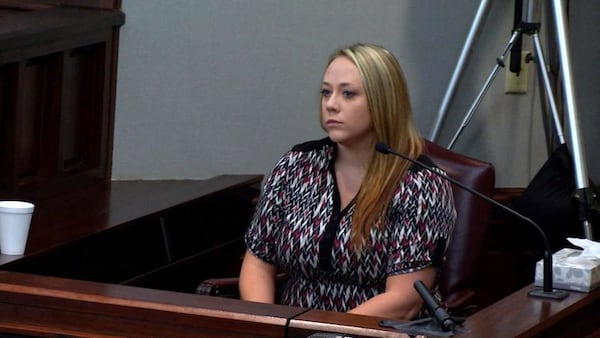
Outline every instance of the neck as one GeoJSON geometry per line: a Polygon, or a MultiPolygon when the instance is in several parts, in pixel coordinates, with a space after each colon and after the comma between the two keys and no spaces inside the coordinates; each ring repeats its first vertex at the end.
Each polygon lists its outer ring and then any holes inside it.
{"type": "Polygon", "coordinates": [[[348,145],[337,143],[337,156],[336,161],[338,164],[342,163],[346,165],[359,166],[366,169],[366,168],[372,157],[374,152],[374,142],[369,141],[356,144],[348,145]]]}
{"type": "Polygon", "coordinates": [[[337,143],[337,153],[335,161],[335,171],[337,187],[340,200],[340,208],[345,209],[356,197],[359,191],[366,173],[370,161],[374,151],[374,146],[354,146],[350,147],[347,145],[337,143]]]}

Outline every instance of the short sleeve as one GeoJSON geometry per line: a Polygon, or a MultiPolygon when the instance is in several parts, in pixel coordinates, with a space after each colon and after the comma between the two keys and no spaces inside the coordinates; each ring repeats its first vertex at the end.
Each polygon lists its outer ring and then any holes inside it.
{"type": "Polygon", "coordinates": [[[414,172],[408,172],[402,185],[395,195],[389,211],[388,210],[389,220],[390,258],[387,270],[389,275],[413,272],[432,265],[440,265],[443,258],[450,234],[453,229],[456,217],[452,189],[449,182],[426,170],[422,170],[414,172]]]}
{"type": "Polygon", "coordinates": [[[281,222],[283,205],[286,200],[286,194],[285,189],[291,153],[287,153],[278,162],[265,181],[253,217],[245,234],[245,240],[248,250],[257,257],[266,262],[271,264],[275,264],[275,244],[281,222]]]}

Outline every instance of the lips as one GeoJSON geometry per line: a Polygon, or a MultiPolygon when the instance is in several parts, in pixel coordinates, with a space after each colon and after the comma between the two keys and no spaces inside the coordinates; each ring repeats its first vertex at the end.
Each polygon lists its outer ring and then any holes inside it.
{"type": "Polygon", "coordinates": [[[332,119],[328,119],[327,121],[326,119],[325,125],[328,126],[334,126],[341,125],[342,123],[336,120],[332,119]]]}

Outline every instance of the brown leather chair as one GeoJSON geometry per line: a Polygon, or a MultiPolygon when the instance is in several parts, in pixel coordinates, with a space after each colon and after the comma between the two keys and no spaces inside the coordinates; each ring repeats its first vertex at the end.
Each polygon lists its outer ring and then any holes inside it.
{"type": "MultiPolygon", "coordinates": [[[[457,220],[447,250],[445,260],[440,273],[439,288],[443,304],[452,312],[462,314],[475,304],[475,293],[479,286],[478,269],[491,213],[492,206],[486,201],[453,184],[453,192],[457,214],[457,220]]],[[[427,154],[438,166],[446,171],[447,175],[467,186],[487,196],[492,197],[495,184],[495,172],[492,164],[462,155],[444,148],[429,141],[425,141],[427,154]]]]}
{"type": "MultiPolygon", "coordinates": [[[[491,205],[482,199],[453,184],[453,192],[457,214],[456,225],[450,239],[444,263],[441,270],[438,288],[442,297],[442,303],[453,315],[464,315],[472,312],[476,303],[475,295],[479,284],[478,269],[489,221],[491,214],[491,205]]],[[[442,147],[429,141],[425,141],[425,152],[440,168],[444,169],[449,176],[467,186],[489,197],[493,194],[495,182],[495,172],[492,164],[462,155],[442,147]]],[[[205,280],[197,286],[196,293],[206,295],[229,297],[239,297],[237,276],[229,278],[216,278],[205,280]]],[[[284,280],[285,275],[277,275],[280,281],[284,280]]]]}

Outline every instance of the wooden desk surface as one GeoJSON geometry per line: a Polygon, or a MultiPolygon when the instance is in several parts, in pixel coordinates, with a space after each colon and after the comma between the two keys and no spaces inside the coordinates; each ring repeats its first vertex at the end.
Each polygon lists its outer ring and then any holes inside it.
{"type": "MultiPolygon", "coordinates": [[[[572,292],[569,297],[561,301],[552,301],[528,297],[527,293],[531,290],[532,286],[528,286],[467,318],[464,324],[462,333],[457,333],[453,337],[485,338],[526,337],[600,337],[600,287],[590,293],[582,293],[572,292]]],[[[385,331],[378,327],[379,319],[372,317],[312,310],[299,315],[290,321],[289,337],[297,338],[306,337],[312,332],[329,332],[364,337],[406,337],[398,331],[385,331]]]]}
{"type": "MultiPolygon", "coordinates": [[[[207,180],[155,181],[124,181],[102,182],[77,191],[42,201],[33,201],[36,205],[33,216],[26,247],[25,256],[30,256],[82,238],[143,217],[149,217],[166,209],[207,198],[214,194],[258,183],[262,180],[262,175],[221,175],[207,180]]],[[[24,256],[14,256],[0,255],[0,265],[22,258],[24,256]]]]}
{"type": "Polygon", "coordinates": [[[305,309],[276,305],[253,303],[230,299],[125,286],[41,276],[11,272],[0,272],[0,332],[7,332],[38,336],[48,336],[63,335],[71,337],[267,337],[279,338],[286,336],[285,330],[288,319],[306,311],[305,309]]]}
{"type": "MultiPolygon", "coordinates": [[[[353,337],[406,337],[404,333],[378,326],[380,318],[241,301],[237,300],[125,286],[41,276],[11,272],[0,272],[0,332],[7,332],[47,336],[59,334],[75,337],[124,336],[199,337],[280,337],[303,338],[318,332],[343,334],[353,337]]],[[[591,293],[573,293],[563,301],[547,301],[528,297],[529,286],[467,318],[464,326],[465,332],[454,337],[597,337],[600,332],[600,288],[591,293]]]]}
{"type": "Polygon", "coordinates": [[[358,337],[368,337],[391,338],[408,337],[408,335],[393,329],[379,326],[378,323],[382,318],[326,311],[314,310],[310,310],[291,319],[288,332],[288,338],[304,338],[316,332],[323,333],[334,333],[347,335],[353,338],[358,337]]]}
{"type": "Polygon", "coordinates": [[[560,301],[547,300],[529,297],[527,293],[534,287],[530,285],[502,299],[491,306],[487,307],[466,319],[465,326],[466,332],[455,337],[483,337],[487,338],[520,337],[600,337],[600,288],[588,293],[571,292],[567,298],[560,301]]]}

